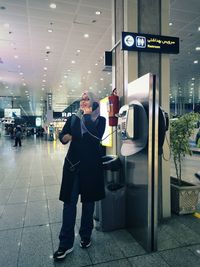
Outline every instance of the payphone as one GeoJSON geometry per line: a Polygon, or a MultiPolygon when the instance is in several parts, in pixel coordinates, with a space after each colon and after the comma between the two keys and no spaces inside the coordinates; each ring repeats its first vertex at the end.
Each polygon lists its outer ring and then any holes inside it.
{"type": "Polygon", "coordinates": [[[121,107],[119,113],[119,117],[118,128],[121,135],[122,142],[121,153],[124,156],[128,156],[136,153],[143,149],[146,145],[147,144],[148,130],[148,121],[147,114],[145,110],[145,109],[141,103],[135,100],[128,104],[121,107]]]}
{"type": "MultiPolygon", "coordinates": [[[[127,156],[132,155],[144,149],[148,142],[148,116],[144,106],[140,102],[136,101],[132,101],[127,105],[122,106],[119,111],[119,115],[118,129],[120,133],[122,142],[121,153],[123,156],[127,156]]],[[[167,113],[159,106],[159,111],[158,134],[158,153],[160,156],[163,152],[162,148],[164,143],[166,131],[168,130],[169,124],[169,118],[167,113]]]]}

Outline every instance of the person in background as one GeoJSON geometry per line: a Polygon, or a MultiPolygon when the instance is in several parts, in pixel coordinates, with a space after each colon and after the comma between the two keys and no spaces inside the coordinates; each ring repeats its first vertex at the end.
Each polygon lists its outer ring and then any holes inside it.
{"type": "Polygon", "coordinates": [[[19,126],[18,124],[15,130],[15,143],[14,147],[17,147],[19,143],[20,148],[21,146],[22,132],[22,130],[20,124],[19,126]]]}
{"type": "Polygon", "coordinates": [[[59,138],[63,145],[71,141],[68,152],[64,161],[62,181],[59,199],[64,202],[63,211],[63,219],[59,237],[60,240],[58,249],[54,254],[54,260],[63,260],[66,256],[68,254],[73,251],[74,235],[74,230],[76,218],[76,207],[79,195],[81,196],[82,208],[82,214],[79,232],[80,238],[80,247],[84,249],[89,247],[91,244],[91,237],[93,226],[93,217],[95,202],[104,198],[105,194],[103,171],[100,146],[100,141],[104,133],[105,127],[105,118],[100,115],[99,104],[92,93],[86,92],[82,95],[80,102],[80,108],[77,114],[69,117],[60,134],[59,138]]]}

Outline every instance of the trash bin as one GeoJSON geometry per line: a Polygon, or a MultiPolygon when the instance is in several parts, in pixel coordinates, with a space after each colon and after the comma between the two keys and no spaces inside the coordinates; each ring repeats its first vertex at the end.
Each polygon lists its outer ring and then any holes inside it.
{"type": "Polygon", "coordinates": [[[95,221],[96,219],[96,229],[103,231],[110,231],[126,227],[125,226],[125,187],[122,181],[122,165],[121,161],[119,157],[114,155],[108,155],[103,157],[102,158],[104,171],[105,187],[106,196],[103,200],[96,202],[94,216],[95,221]]]}

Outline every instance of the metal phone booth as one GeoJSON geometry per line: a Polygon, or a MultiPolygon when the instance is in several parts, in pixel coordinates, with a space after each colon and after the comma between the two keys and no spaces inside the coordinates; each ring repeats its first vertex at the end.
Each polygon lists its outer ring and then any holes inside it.
{"type": "Polygon", "coordinates": [[[157,250],[157,238],[158,188],[158,112],[159,108],[158,101],[158,87],[155,75],[149,73],[128,84],[127,106],[128,104],[132,110],[134,107],[134,112],[131,111],[133,123],[134,131],[130,130],[130,124],[127,123],[127,130],[131,133],[132,137],[122,138],[121,154],[125,157],[125,171],[127,195],[126,196],[126,222],[127,228],[136,240],[149,252],[157,250]]]}

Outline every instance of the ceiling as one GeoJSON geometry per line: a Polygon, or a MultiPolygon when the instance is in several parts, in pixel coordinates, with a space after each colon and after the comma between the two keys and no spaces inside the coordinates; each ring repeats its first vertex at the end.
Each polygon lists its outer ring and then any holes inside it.
{"type": "Polygon", "coordinates": [[[176,55],[170,55],[171,91],[171,102],[175,102],[179,98],[188,103],[196,103],[200,102],[200,0],[171,0],[170,13],[170,22],[173,25],[169,26],[170,31],[170,35],[180,37],[180,53],[176,55]],[[196,61],[198,63],[193,63],[196,61]]]}
{"type": "MultiPolygon", "coordinates": [[[[62,111],[71,103],[78,98],[84,89],[89,89],[98,93],[101,98],[111,92],[111,73],[103,70],[103,61],[104,51],[111,49],[112,24],[111,15],[112,0],[52,0],[56,5],[56,9],[49,8],[51,0],[0,0],[0,108],[20,107],[25,115],[41,115],[44,108],[44,102],[49,92],[53,94],[53,111],[62,111]],[[95,11],[101,11],[100,15],[96,15],[95,11]],[[88,34],[90,36],[85,39],[84,34],[88,34]]],[[[193,64],[194,60],[200,61],[200,52],[194,49],[200,46],[200,41],[198,27],[200,27],[200,0],[172,0],[170,11],[170,35],[180,37],[180,54],[171,56],[171,102],[179,97],[185,96],[188,102],[194,99],[198,102],[200,98],[200,89],[199,64],[193,64]],[[194,88],[191,94],[191,87],[194,88]]]]}

